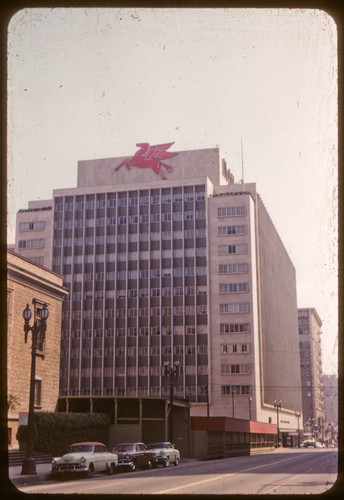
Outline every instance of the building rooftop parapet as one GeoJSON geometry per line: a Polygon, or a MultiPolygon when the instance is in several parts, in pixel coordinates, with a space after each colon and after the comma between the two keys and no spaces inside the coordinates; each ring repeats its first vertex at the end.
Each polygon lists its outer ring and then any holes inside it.
{"type": "Polygon", "coordinates": [[[20,209],[18,212],[18,213],[29,212],[44,211],[48,210],[52,210],[52,206],[48,206],[44,207],[36,208],[20,209]]]}

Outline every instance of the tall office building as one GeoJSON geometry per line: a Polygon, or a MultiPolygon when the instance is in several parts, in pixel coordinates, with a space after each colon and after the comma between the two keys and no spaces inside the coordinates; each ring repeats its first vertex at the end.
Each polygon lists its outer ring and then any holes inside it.
{"type": "Polygon", "coordinates": [[[166,375],[164,365],[175,366],[174,393],[176,398],[190,400],[192,415],[206,415],[208,405],[210,416],[227,416],[276,423],[276,402],[281,401],[279,426],[288,430],[298,428],[295,413],[301,406],[300,371],[298,340],[295,269],[257,192],[255,184],[236,184],[218,148],[176,152],[167,159],[167,150],[171,145],[162,148],[164,160],[144,156],[149,145],[139,144],[140,152],[128,161],[124,157],[79,161],[77,187],[54,190],[54,229],[52,255],[52,270],[63,275],[70,293],[63,306],[61,352],[60,395],[149,396],[168,397],[171,379],[166,375]]]}
{"type": "Polygon", "coordinates": [[[302,404],[304,419],[305,423],[309,422],[308,427],[318,432],[322,429],[325,419],[323,381],[321,351],[321,331],[322,321],[314,308],[303,308],[298,310],[299,337],[301,370],[302,396],[302,404]]]}

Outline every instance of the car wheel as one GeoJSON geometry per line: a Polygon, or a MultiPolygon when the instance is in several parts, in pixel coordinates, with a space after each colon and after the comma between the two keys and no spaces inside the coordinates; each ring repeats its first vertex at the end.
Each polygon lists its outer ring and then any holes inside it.
{"type": "Polygon", "coordinates": [[[168,467],[169,465],[169,458],[168,456],[164,462],[164,467],[168,467]]]}
{"type": "Polygon", "coordinates": [[[174,465],[177,466],[179,465],[179,459],[176,455],[175,460],[175,461],[174,465]]]}
{"type": "Polygon", "coordinates": [[[92,464],[90,464],[87,471],[87,477],[90,478],[93,476],[94,468],[92,464]]]}
{"type": "Polygon", "coordinates": [[[136,470],[136,462],[135,464],[134,460],[130,466],[130,471],[133,472],[136,470]]]}
{"type": "Polygon", "coordinates": [[[113,463],[111,463],[109,468],[108,470],[108,474],[111,475],[115,474],[116,470],[116,465],[113,463]]]}

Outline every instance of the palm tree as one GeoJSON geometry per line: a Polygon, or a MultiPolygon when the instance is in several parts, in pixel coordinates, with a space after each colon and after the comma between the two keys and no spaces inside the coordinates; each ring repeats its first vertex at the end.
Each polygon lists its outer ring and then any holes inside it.
{"type": "Polygon", "coordinates": [[[7,399],[7,407],[8,411],[13,410],[17,409],[16,408],[19,404],[19,398],[16,396],[12,394],[8,394],[7,399]]]}

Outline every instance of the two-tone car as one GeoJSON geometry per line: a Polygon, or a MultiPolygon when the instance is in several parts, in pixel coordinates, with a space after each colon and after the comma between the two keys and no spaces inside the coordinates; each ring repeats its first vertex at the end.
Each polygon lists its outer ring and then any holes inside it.
{"type": "Polygon", "coordinates": [[[176,449],[172,443],[168,442],[158,442],[154,443],[151,443],[147,445],[148,450],[154,451],[156,453],[155,462],[155,466],[160,464],[167,468],[171,464],[178,465],[180,461],[180,452],[176,449]]]}
{"type": "Polygon", "coordinates": [[[115,445],[112,451],[118,455],[118,469],[127,469],[134,472],[137,468],[145,468],[149,469],[155,466],[155,459],[156,453],[153,451],[149,451],[144,443],[140,442],[133,442],[131,443],[120,443],[115,445]]]}
{"type": "Polygon", "coordinates": [[[104,444],[99,442],[79,442],[71,445],[67,453],[60,457],[57,457],[52,460],[52,467],[51,474],[55,476],[67,473],[82,473],[90,477],[97,472],[106,472],[109,474],[114,474],[118,464],[118,458],[117,454],[109,452],[104,444]]]}

